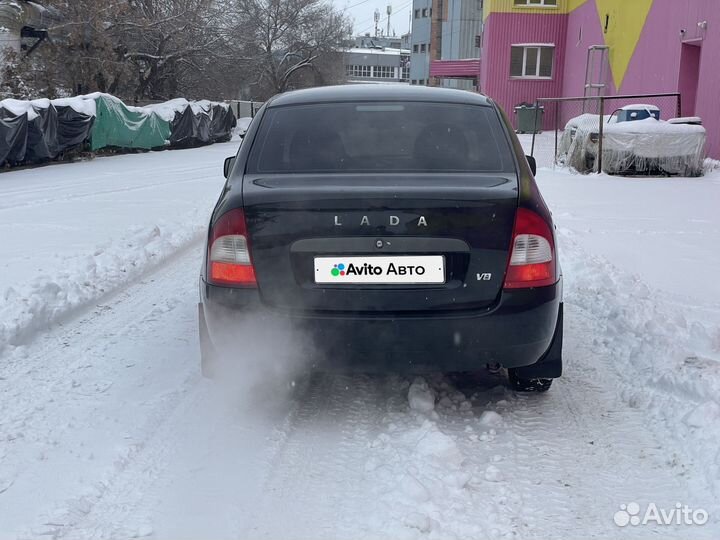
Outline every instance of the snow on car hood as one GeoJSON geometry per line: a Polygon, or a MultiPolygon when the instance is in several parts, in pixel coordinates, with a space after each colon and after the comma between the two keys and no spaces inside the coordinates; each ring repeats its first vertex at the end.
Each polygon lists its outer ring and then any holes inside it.
{"type": "Polygon", "coordinates": [[[604,132],[604,148],[603,159],[607,159],[606,153],[626,153],[630,149],[635,156],[646,158],[667,158],[685,156],[692,156],[694,161],[701,160],[704,156],[704,150],[706,135],[706,131],[703,126],[682,124],[674,124],[652,118],[642,120],[614,123],[606,126],[604,132]]]}
{"type": "Polygon", "coordinates": [[[651,117],[646,119],[608,124],[604,130],[606,134],[613,133],[653,134],[666,134],[674,136],[688,134],[706,134],[705,128],[701,125],[677,124],[655,119],[651,117]]]}

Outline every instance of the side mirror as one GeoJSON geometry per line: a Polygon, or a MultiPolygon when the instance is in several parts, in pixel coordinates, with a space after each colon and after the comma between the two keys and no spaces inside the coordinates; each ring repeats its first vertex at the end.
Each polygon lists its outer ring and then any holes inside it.
{"type": "Polygon", "coordinates": [[[223,168],[224,176],[226,179],[228,178],[236,160],[236,156],[232,156],[225,159],[223,168]]]}
{"type": "Polygon", "coordinates": [[[537,166],[535,158],[532,156],[526,155],[526,158],[531,171],[534,177],[536,175],[537,171],[537,166]]]}

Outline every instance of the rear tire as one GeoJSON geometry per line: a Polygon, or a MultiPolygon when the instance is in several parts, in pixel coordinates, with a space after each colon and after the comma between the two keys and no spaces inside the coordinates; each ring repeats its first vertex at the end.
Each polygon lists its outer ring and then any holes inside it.
{"type": "Polygon", "coordinates": [[[508,379],[512,389],[519,392],[537,392],[541,393],[549,390],[552,384],[553,380],[552,378],[522,378],[517,375],[517,370],[512,368],[508,369],[508,379]]]}

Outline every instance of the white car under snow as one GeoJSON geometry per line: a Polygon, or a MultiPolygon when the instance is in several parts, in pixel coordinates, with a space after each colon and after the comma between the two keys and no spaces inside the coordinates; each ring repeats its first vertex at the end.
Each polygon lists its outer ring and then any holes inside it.
{"type": "MultiPolygon", "coordinates": [[[[681,118],[664,121],[651,116],[642,120],[618,121],[618,115],[605,116],[602,120],[604,124],[603,134],[602,165],[603,171],[610,174],[649,174],[698,176],[702,174],[705,151],[706,131],[698,118],[681,118]]],[[[594,171],[599,145],[599,114],[583,114],[568,121],[563,132],[558,149],[558,160],[582,173],[594,171]]]]}

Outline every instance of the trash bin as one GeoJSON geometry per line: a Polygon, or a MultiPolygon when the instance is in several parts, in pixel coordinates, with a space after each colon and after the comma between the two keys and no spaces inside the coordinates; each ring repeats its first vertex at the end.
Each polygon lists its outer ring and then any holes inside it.
{"type": "Polygon", "coordinates": [[[514,107],[514,111],[517,116],[517,133],[540,133],[542,130],[542,126],[544,110],[543,106],[536,107],[534,104],[523,103],[514,107]]]}

